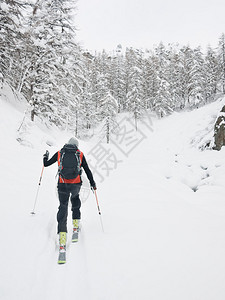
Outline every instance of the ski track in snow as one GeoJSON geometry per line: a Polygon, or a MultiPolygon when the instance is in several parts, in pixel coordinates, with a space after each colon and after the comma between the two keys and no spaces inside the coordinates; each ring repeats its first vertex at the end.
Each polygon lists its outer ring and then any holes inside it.
{"type": "MultiPolygon", "coordinates": [[[[154,131],[150,132],[146,128],[142,128],[148,137],[110,175],[103,183],[97,185],[105,232],[102,231],[94,197],[92,193],[82,207],[82,229],[79,242],[74,244],[68,241],[67,248],[67,264],[57,265],[58,252],[56,215],[58,206],[55,177],[57,166],[45,168],[39,192],[35,216],[31,215],[42,166],[42,156],[47,148],[46,140],[53,139],[53,146],[48,148],[52,156],[67,140],[68,135],[49,130],[45,132],[42,128],[28,122],[28,133],[22,135],[26,147],[15,141],[18,136],[17,130],[23,117],[22,113],[3,100],[0,100],[0,119],[5,128],[0,133],[1,141],[5,141],[1,146],[0,164],[3,168],[1,184],[0,221],[0,231],[2,239],[1,254],[0,299],[7,300],[71,299],[76,298],[80,300],[198,300],[225,300],[225,203],[224,199],[225,185],[225,151],[201,151],[197,149],[205,135],[210,135],[210,129],[223,103],[218,101],[192,112],[176,113],[169,117],[161,120],[154,120],[154,131]]],[[[86,154],[93,144],[81,142],[83,150],[86,154]]],[[[68,240],[71,235],[71,212],[68,214],[68,240]]]]}

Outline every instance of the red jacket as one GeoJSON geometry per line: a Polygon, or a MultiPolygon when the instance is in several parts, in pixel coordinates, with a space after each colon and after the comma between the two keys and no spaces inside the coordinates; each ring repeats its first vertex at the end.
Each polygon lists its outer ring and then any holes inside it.
{"type": "MultiPolygon", "coordinates": [[[[81,153],[81,166],[84,170],[89,180],[90,184],[92,187],[96,187],[95,181],[94,181],[92,173],[88,166],[86,159],[82,152],[81,153]]],[[[43,159],[44,166],[47,167],[58,161],[59,161],[59,152],[56,152],[51,159],[47,160],[49,159],[45,157],[43,159]]],[[[74,181],[69,183],[82,183],[80,174],[74,181]]],[[[62,181],[58,182],[60,183],[65,183],[65,179],[64,178],[64,182],[62,181]]]]}

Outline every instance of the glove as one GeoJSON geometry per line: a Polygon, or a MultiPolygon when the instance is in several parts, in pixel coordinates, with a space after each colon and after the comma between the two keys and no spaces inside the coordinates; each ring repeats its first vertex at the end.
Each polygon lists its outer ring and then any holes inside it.
{"type": "Polygon", "coordinates": [[[47,149],[46,152],[43,156],[44,159],[45,157],[48,161],[49,155],[49,151],[47,149]]]}
{"type": "Polygon", "coordinates": [[[93,182],[91,183],[91,187],[93,190],[97,190],[97,188],[95,182],[93,182]]]}

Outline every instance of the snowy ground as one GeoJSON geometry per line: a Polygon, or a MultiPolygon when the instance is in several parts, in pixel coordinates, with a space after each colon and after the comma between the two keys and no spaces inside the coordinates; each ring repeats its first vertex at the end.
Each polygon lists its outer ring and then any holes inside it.
{"type": "MultiPolygon", "coordinates": [[[[33,124],[27,120],[19,132],[17,131],[22,121],[24,108],[16,107],[4,97],[0,98],[1,147],[0,151],[1,179],[0,226],[1,246],[0,300],[74,299],[88,300],[225,300],[225,148],[220,151],[200,151],[199,147],[212,135],[212,130],[216,117],[224,102],[220,101],[191,112],[177,113],[162,120],[153,120],[153,132],[143,125],[141,130],[146,136],[118,165],[102,182],[96,177],[100,206],[102,213],[105,232],[102,231],[94,197],[92,193],[82,205],[82,230],[79,243],[73,245],[68,241],[67,264],[57,266],[57,256],[56,215],[58,205],[55,176],[57,169],[56,165],[45,169],[39,192],[35,216],[31,216],[42,166],[42,156],[47,148],[52,156],[69,138],[68,133],[61,133],[54,129],[48,130],[37,123],[33,124]]],[[[93,158],[92,149],[99,146],[96,140],[89,143],[81,142],[81,147],[90,163],[93,158]]],[[[113,144],[108,149],[116,156],[121,158],[121,151],[113,144]]],[[[69,221],[69,236],[71,233],[71,225],[69,221]]]]}

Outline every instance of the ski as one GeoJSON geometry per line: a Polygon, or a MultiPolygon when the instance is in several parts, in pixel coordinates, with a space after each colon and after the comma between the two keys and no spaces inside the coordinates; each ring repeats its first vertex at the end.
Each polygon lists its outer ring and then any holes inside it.
{"type": "MultiPolygon", "coordinates": [[[[59,235],[59,251],[58,260],[58,264],[65,264],[66,262],[66,239],[67,233],[65,232],[60,232],[59,235]]],[[[80,231],[78,220],[74,220],[73,223],[74,223],[73,225],[77,227],[73,227],[72,239],[72,243],[74,243],[78,242],[79,231],[80,231]]]]}
{"type": "Polygon", "coordinates": [[[58,263],[59,264],[65,264],[66,262],[66,247],[64,246],[60,246],[59,250],[58,263]]]}
{"type": "Polygon", "coordinates": [[[74,228],[73,230],[72,239],[72,243],[78,242],[78,240],[79,228],[74,228]]]}

